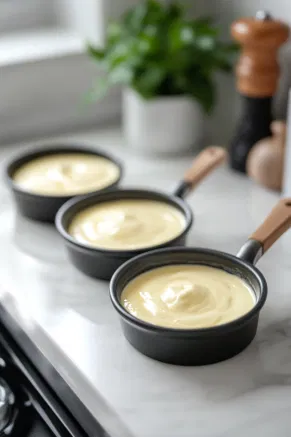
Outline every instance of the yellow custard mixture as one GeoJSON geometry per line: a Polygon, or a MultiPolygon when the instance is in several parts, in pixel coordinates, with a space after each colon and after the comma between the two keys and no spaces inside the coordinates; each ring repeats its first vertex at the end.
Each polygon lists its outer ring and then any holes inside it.
{"type": "Polygon", "coordinates": [[[100,190],[116,182],[119,177],[120,172],[118,166],[114,163],[107,159],[96,155],[83,153],[62,153],[58,154],[50,154],[37,158],[33,159],[19,168],[15,173],[13,177],[14,182],[24,190],[30,192],[42,195],[63,196],[77,195],[100,190]]]}
{"type": "Polygon", "coordinates": [[[238,277],[220,269],[201,265],[173,265],[154,269],[138,276],[127,285],[122,293],[121,300],[122,304],[127,311],[136,317],[152,324],[165,327],[185,329],[207,328],[223,324],[239,318],[251,310],[255,304],[255,296],[248,284],[238,277]]]}
{"type": "Polygon", "coordinates": [[[131,250],[144,248],[161,244],[171,240],[181,234],[185,227],[185,219],[183,214],[176,208],[164,202],[142,199],[126,199],[101,203],[83,210],[74,217],[67,232],[78,241],[84,244],[106,249],[119,250],[131,250]]]}

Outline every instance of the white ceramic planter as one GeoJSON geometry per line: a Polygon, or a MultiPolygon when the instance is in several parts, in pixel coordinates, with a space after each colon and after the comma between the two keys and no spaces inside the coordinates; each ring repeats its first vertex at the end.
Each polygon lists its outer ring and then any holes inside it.
{"type": "Polygon", "coordinates": [[[123,113],[124,133],[128,145],[139,152],[159,155],[164,154],[185,154],[198,149],[202,140],[204,128],[204,119],[202,111],[199,104],[187,97],[164,97],[151,100],[144,100],[136,93],[129,89],[125,89],[123,96],[123,113]]]}

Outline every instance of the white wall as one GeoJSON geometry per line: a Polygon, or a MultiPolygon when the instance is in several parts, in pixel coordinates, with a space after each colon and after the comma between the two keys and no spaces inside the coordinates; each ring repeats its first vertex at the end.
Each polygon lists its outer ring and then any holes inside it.
{"type": "MultiPolygon", "coordinates": [[[[291,25],[291,0],[191,0],[193,12],[197,14],[210,14],[215,16],[219,24],[222,26],[224,35],[228,35],[231,22],[240,17],[245,16],[254,16],[257,10],[267,10],[276,18],[284,20],[291,25]]],[[[218,78],[219,89],[218,90],[219,97],[217,106],[211,119],[209,125],[209,134],[213,142],[223,142],[228,143],[234,130],[234,125],[240,110],[240,100],[235,90],[234,79],[225,75],[218,78]]],[[[286,114],[287,98],[288,90],[291,85],[291,46],[288,42],[282,50],[280,54],[282,73],[275,106],[275,113],[278,118],[284,118],[286,114]]]]}

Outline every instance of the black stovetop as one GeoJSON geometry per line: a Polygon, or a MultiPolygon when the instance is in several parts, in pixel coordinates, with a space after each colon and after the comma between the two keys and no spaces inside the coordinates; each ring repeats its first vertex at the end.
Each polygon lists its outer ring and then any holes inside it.
{"type": "MultiPolygon", "coordinates": [[[[13,318],[4,308],[0,302],[0,357],[3,356],[4,360],[9,362],[9,368],[15,367],[18,375],[17,378],[25,391],[29,393],[29,397],[33,400],[33,407],[35,414],[32,425],[28,435],[20,434],[20,437],[109,437],[108,433],[104,429],[96,419],[88,410],[48,360],[34,344],[24,331],[18,325],[13,318]]],[[[5,435],[5,437],[18,437],[17,433],[16,435],[5,435]]]]}
{"type": "Polygon", "coordinates": [[[0,437],[88,437],[88,435],[76,421],[60,400],[42,378],[33,365],[26,357],[4,327],[0,325],[0,437]]]}

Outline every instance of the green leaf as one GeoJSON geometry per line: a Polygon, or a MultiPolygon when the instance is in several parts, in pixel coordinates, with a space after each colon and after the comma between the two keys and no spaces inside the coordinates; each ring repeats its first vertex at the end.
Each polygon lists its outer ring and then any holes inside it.
{"type": "Polygon", "coordinates": [[[197,46],[200,50],[205,51],[210,51],[215,49],[216,43],[215,38],[212,36],[206,35],[208,36],[201,36],[197,38],[197,46]]]}
{"type": "Polygon", "coordinates": [[[225,51],[231,54],[236,54],[238,53],[240,49],[240,45],[239,44],[235,42],[230,42],[232,43],[224,43],[223,46],[224,51],[225,51]]]}
{"type": "Polygon", "coordinates": [[[212,110],[214,105],[216,94],[215,85],[210,79],[197,74],[195,78],[193,75],[193,83],[189,85],[189,90],[192,97],[196,99],[202,106],[206,113],[210,113],[212,110]]]}
{"type": "Polygon", "coordinates": [[[124,27],[133,32],[139,31],[142,26],[143,21],[145,18],[147,11],[146,4],[144,3],[139,3],[135,8],[128,11],[124,17],[124,27]]]}
{"type": "Polygon", "coordinates": [[[176,21],[170,26],[169,33],[169,42],[171,51],[175,51],[182,50],[186,46],[193,45],[195,41],[195,34],[193,29],[191,25],[182,21],[176,21]]]}
{"type": "Polygon", "coordinates": [[[214,58],[216,61],[216,66],[221,70],[227,72],[231,72],[232,70],[233,65],[237,55],[239,46],[236,44],[223,44],[219,43],[221,44],[217,44],[217,50],[215,51],[214,58]]]}
{"type": "Polygon", "coordinates": [[[88,104],[96,101],[105,96],[106,93],[109,87],[108,79],[105,77],[99,80],[97,84],[96,84],[85,94],[84,99],[84,103],[88,104]]]}
{"type": "Polygon", "coordinates": [[[162,67],[158,66],[153,66],[144,71],[137,77],[134,79],[133,83],[135,90],[139,92],[144,98],[149,98],[155,96],[157,90],[160,86],[166,74],[162,67]]]}
{"type": "Polygon", "coordinates": [[[93,58],[97,60],[101,60],[104,58],[105,54],[104,50],[102,49],[97,48],[92,45],[88,43],[86,46],[86,50],[89,55],[93,58]]]}
{"type": "Polygon", "coordinates": [[[122,35],[122,30],[121,26],[117,23],[112,22],[108,24],[107,31],[107,39],[109,43],[113,43],[119,39],[122,35]]]}
{"type": "Polygon", "coordinates": [[[161,42],[159,38],[159,36],[154,26],[147,26],[140,34],[138,40],[136,40],[137,50],[141,53],[145,55],[148,54],[153,56],[154,55],[159,52],[159,51],[161,47],[161,42]]]}
{"type": "Polygon", "coordinates": [[[169,21],[173,21],[181,18],[185,11],[184,7],[180,4],[179,3],[177,4],[174,2],[170,2],[168,6],[168,13],[167,11],[169,21]]]}
{"type": "Polygon", "coordinates": [[[126,13],[124,17],[124,27],[128,29],[135,34],[139,33],[147,24],[157,22],[161,17],[163,9],[161,5],[158,1],[154,0],[149,0],[140,2],[133,8],[126,13]]]}
{"type": "Polygon", "coordinates": [[[107,67],[109,70],[113,69],[120,64],[127,61],[127,60],[132,58],[132,49],[131,44],[133,43],[129,42],[126,46],[123,42],[115,44],[110,50],[109,49],[106,58],[106,63],[107,67]]]}
{"type": "Polygon", "coordinates": [[[119,84],[126,85],[130,85],[132,81],[133,76],[133,72],[129,65],[123,64],[121,64],[121,65],[110,72],[108,80],[111,85],[115,85],[119,84]]]}

